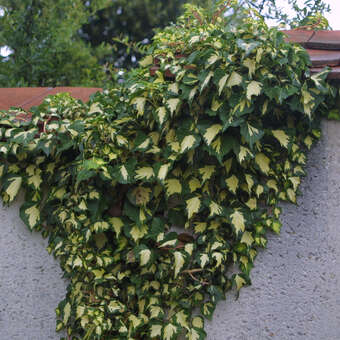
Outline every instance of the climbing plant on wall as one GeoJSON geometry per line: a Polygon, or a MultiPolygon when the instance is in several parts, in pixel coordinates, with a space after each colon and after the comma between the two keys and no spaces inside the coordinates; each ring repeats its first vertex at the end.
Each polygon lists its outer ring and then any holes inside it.
{"type": "Polygon", "coordinates": [[[9,205],[16,197],[21,187],[25,189],[25,201],[20,210],[21,217],[31,230],[41,231],[49,240],[48,251],[59,259],[61,267],[69,281],[66,298],[57,307],[57,330],[66,329],[69,339],[176,339],[181,335],[190,340],[205,339],[204,320],[212,317],[217,301],[224,299],[226,291],[250,284],[250,274],[258,249],[266,246],[266,235],[270,230],[279,233],[281,227],[279,201],[295,202],[306,159],[306,152],[320,136],[319,120],[328,110],[326,98],[335,97],[334,89],[325,82],[328,70],[311,77],[308,69],[309,59],[303,48],[285,42],[284,35],[274,28],[268,28],[263,20],[255,11],[240,9],[237,2],[226,4],[220,2],[212,12],[188,4],[185,14],[172,26],[157,34],[139,68],[130,72],[124,84],[94,96],[87,105],[64,94],[50,97],[39,107],[34,109],[30,121],[21,110],[0,113],[0,162],[1,195],[4,203],[9,205]],[[224,16],[227,4],[230,15],[224,16]]]}

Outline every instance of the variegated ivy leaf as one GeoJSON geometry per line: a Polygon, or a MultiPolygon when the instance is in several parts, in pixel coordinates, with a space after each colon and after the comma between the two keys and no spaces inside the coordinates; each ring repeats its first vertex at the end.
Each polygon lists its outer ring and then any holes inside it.
{"type": "Polygon", "coordinates": [[[245,231],[245,219],[242,212],[236,210],[230,215],[231,219],[231,222],[235,229],[237,235],[240,231],[243,232],[245,231]]]}
{"type": "Polygon", "coordinates": [[[153,56],[151,55],[149,55],[145,57],[140,61],[139,60],[139,65],[143,67],[146,67],[153,64],[153,56]]]}
{"type": "Polygon", "coordinates": [[[176,251],[175,253],[174,251],[175,267],[174,275],[175,279],[177,277],[185,262],[185,258],[182,252],[176,251]]]}
{"type": "Polygon", "coordinates": [[[178,330],[176,326],[170,323],[169,323],[164,327],[163,331],[163,335],[162,339],[165,340],[175,340],[177,335],[178,330]]]}
{"type": "Polygon", "coordinates": [[[210,67],[212,65],[217,61],[221,59],[221,57],[215,54],[213,54],[208,58],[206,68],[210,67]]]}
{"type": "Polygon", "coordinates": [[[211,302],[207,302],[202,305],[201,310],[202,313],[206,318],[211,319],[216,306],[217,305],[211,302]]]}
{"type": "Polygon", "coordinates": [[[271,131],[273,135],[279,142],[283,147],[288,148],[290,138],[289,137],[285,132],[286,131],[280,130],[273,130],[271,131]]]}
{"type": "Polygon", "coordinates": [[[38,204],[34,203],[25,203],[20,209],[20,215],[22,219],[29,228],[31,230],[32,230],[40,224],[40,210],[38,204]]]}
{"type": "Polygon", "coordinates": [[[146,101],[146,98],[144,97],[136,97],[131,101],[131,105],[132,104],[136,105],[137,112],[137,116],[142,116],[144,113],[144,109],[146,101]]]}
{"type": "Polygon", "coordinates": [[[243,64],[248,68],[249,72],[249,77],[251,78],[254,73],[255,73],[256,65],[256,61],[252,59],[248,58],[244,60],[243,64]]]}
{"type": "Polygon", "coordinates": [[[199,169],[199,172],[202,177],[202,179],[203,183],[211,178],[212,176],[215,172],[215,166],[213,165],[208,165],[204,167],[199,169]]]}
{"type": "Polygon", "coordinates": [[[157,338],[161,336],[162,332],[163,325],[161,324],[155,324],[151,325],[151,330],[150,334],[151,338],[157,338]]]}
{"type": "Polygon", "coordinates": [[[254,242],[254,238],[253,238],[251,233],[247,231],[245,231],[242,236],[241,241],[241,243],[245,243],[246,244],[250,247],[254,242]]]}
{"type": "Polygon", "coordinates": [[[206,141],[207,145],[210,145],[213,140],[216,136],[222,129],[222,125],[218,124],[215,124],[206,129],[206,130],[203,136],[205,141],[206,141]]]}
{"type": "Polygon", "coordinates": [[[22,177],[16,176],[8,176],[4,182],[3,183],[3,190],[6,195],[7,193],[7,199],[5,196],[4,201],[7,203],[9,203],[13,201],[16,197],[20,189],[22,182],[22,177]]]}
{"type": "Polygon", "coordinates": [[[225,181],[227,185],[229,190],[233,193],[236,194],[236,191],[239,185],[239,181],[237,177],[234,175],[232,175],[232,176],[226,179],[225,181]]]}
{"type": "Polygon", "coordinates": [[[235,275],[234,277],[234,281],[236,285],[237,290],[239,291],[246,283],[245,279],[240,275],[235,275]]]}
{"type": "Polygon", "coordinates": [[[166,105],[170,111],[171,115],[173,115],[176,110],[177,110],[178,106],[180,103],[181,102],[179,98],[172,98],[168,100],[167,99],[166,105]]]}
{"type": "Polygon", "coordinates": [[[156,111],[156,118],[160,125],[162,126],[165,121],[167,113],[166,110],[167,109],[163,106],[159,107],[156,111]]]}
{"type": "Polygon", "coordinates": [[[149,262],[151,257],[151,253],[150,249],[144,249],[142,250],[141,250],[139,254],[140,256],[140,265],[143,266],[147,265],[149,262]]]}
{"type": "Polygon", "coordinates": [[[242,136],[243,136],[250,146],[252,148],[254,143],[258,141],[263,137],[264,133],[265,132],[261,130],[257,128],[256,128],[248,123],[245,123],[241,125],[241,127],[240,131],[242,136]]]}
{"type": "Polygon", "coordinates": [[[202,74],[200,74],[198,78],[200,79],[200,94],[206,88],[214,74],[212,71],[208,71],[210,72],[202,72],[202,74]]]}
{"type": "Polygon", "coordinates": [[[227,73],[226,75],[225,75],[219,80],[218,85],[219,96],[220,96],[225,86],[229,76],[227,73]]]}
{"type": "Polygon", "coordinates": [[[192,135],[187,135],[189,136],[185,136],[182,141],[180,147],[180,152],[183,153],[191,149],[196,146],[199,141],[196,136],[192,135]]]}
{"type": "Polygon", "coordinates": [[[117,239],[118,238],[121,232],[124,225],[124,224],[121,218],[115,217],[113,217],[109,219],[110,224],[111,223],[116,234],[117,239]]]}
{"type": "Polygon", "coordinates": [[[240,85],[241,84],[243,79],[241,75],[234,71],[233,71],[229,78],[228,79],[227,83],[227,87],[232,88],[234,86],[240,85]]]}
{"type": "Polygon", "coordinates": [[[211,201],[211,203],[209,205],[210,212],[209,217],[211,217],[217,215],[219,216],[222,215],[223,209],[223,207],[216,203],[217,202],[211,201]]]}
{"type": "Polygon", "coordinates": [[[155,174],[154,175],[154,171],[152,167],[141,167],[136,170],[136,173],[135,178],[138,180],[149,180],[153,178],[155,174]]]}
{"type": "Polygon", "coordinates": [[[182,191],[182,186],[179,180],[177,179],[169,179],[165,181],[165,185],[168,198],[169,197],[174,194],[178,193],[179,195],[182,191]]]}
{"type": "Polygon", "coordinates": [[[200,197],[197,196],[190,199],[186,200],[186,207],[188,214],[188,219],[190,219],[196,212],[197,214],[201,206],[201,201],[200,197]]]}
{"type": "Polygon", "coordinates": [[[161,165],[158,171],[158,173],[157,177],[160,181],[164,181],[167,176],[169,169],[171,165],[171,164],[168,163],[166,164],[161,165]]]}
{"type": "Polygon", "coordinates": [[[270,160],[266,155],[262,153],[258,153],[255,157],[255,163],[258,165],[260,169],[264,174],[268,174],[270,169],[269,164],[270,164],[270,160]]]}
{"type": "Polygon", "coordinates": [[[237,153],[237,157],[240,163],[241,163],[245,160],[247,160],[253,157],[253,153],[246,147],[241,145],[239,147],[239,152],[237,153]]]}
{"type": "Polygon", "coordinates": [[[257,96],[261,93],[262,85],[260,82],[254,81],[252,81],[248,84],[247,89],[247,99],[250,100],[253,95],[257,96]]]}

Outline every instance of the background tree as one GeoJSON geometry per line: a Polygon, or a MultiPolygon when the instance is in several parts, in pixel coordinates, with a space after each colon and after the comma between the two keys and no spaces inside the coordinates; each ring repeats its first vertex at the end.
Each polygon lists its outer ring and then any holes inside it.
{"type": "Polygon", "coordinates": [[[95,50],[79,38],[77,32],[91,14],[104,6],[105,0],[97,0],[87,3],[81,0],[0,0],[0,5],[3,11],[3,15],[0,19],[0,46],[6,46],[13,52],[6,58],[2,58],[0,65],[0,86],[29,86],[84,85],[94,86],[101,85],[105,74],[99,63],[95,50]]]}

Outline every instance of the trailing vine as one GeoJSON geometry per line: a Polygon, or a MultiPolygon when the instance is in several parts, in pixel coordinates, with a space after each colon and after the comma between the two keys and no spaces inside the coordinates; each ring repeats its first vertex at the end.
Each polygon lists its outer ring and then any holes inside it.
{"type": "Polygon", "coordinates": [[[238,292],[241,287],[250,284],[250,274],[258,249],[267,246],[266,233],[281,230],[279,201],[296,202],[301,177],[305,175],[306,152],[320,136],[319,121],[327,112],[336,95],[334,88],[325,82],[328,71],[310,76],[308,55],[302,47],[287,43],[283,34],[274,28],[269,28],[255,11],[242,10],[234,0],[230,16],[222,16],[223,11],[208,11],[190,5],[176,24],[158,33],[140,67],[128,74],[124,83],[94,96],[87,105],[64,94],[48,97],[42,105],[32,110],[32,119],[24,120],[25,113],[19,110],[0,113],[0,189],[3,202],[9,205],[17,196],[21,187],[25,189],[25,201],[20,210],[21,218],[31,230],[40,231],[49,240],[48,251],[57,258],[69,282],[66,298],[57,307],[57,330],[66,329],[69,339],[176,339],[181,335],[190,340],[205,339],[204,318],[211,318],[216,305],[233,286],[238,292]]]}

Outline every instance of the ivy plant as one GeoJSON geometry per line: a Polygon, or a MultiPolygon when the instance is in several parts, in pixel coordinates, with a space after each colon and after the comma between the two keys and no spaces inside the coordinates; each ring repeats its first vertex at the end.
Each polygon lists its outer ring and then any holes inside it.
{"type": "Polygon", "coordinates": [[[220,3],[213,12],[189,5],[177,23],[158,33],[138,69],[130,71],[124,83],[96,95],[86,105],[63,93],[46,99],[42,106],[33,108],[31,120],[20,109],[0,113],[0,190],[3,202],[9,205],[17,196],[21,187],[25,189],[25,200],[19,213],[30,230],[40,231],[49,240],[48,251],[58,259],[69,284],[66,296],[57,309],[57,330],[67,329],[68,339],[178,339],[201,340],[205,338],[204,319],[211,318],[217,303],[225,298],[225,293],[234,287],[237,293],[241,287],[250,284],[250,273],[259,248],[266,247],[268,231],[281,232],[279,201],[296,202],[301,177],[305,175],[306,152],[320,136],[319,120],[327,111],[336,90],[325,82],[328,70],[312,76],[309,72],[309,57],[302,47],[286,42],[283,33],[268,27],[256,11],[241,9],[235,0],[225,16],[226,4],[220,3]]]}

